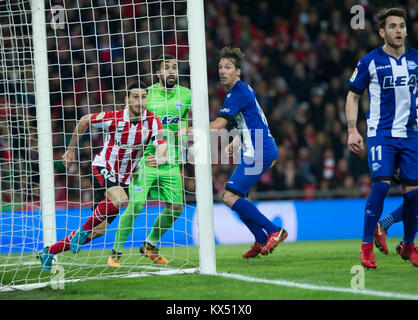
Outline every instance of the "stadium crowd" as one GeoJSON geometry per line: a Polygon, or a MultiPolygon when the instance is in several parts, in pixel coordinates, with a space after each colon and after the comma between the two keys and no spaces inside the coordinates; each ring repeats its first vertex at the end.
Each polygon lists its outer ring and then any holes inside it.
{"type": "MultiPolygon", "coordinates": [[[[307,198],[312,190],[347,189],[359,188],[366,197],[370,186],[366,154],[356,155],[350,154],[346,146],[347,140],[345,113],[345,102],[348,81],[360,57],[381,44],[377,31],[376,14],[383,4],[378,1],[360,1],[366,13],[364,29],[351,29],[350,22],[353,16],[349,9],[358,3],[354,1],[276,1],[238,1],[221,0],[208,2],[206,6],[207,49],[211,114],[214,118],[224,98],[225,93],[217,78],[217,49],[229,45],[241,47],[246,54],[248,63],[242,68],[243,79],[252,85],[256,92],[258,100],[267,117],[270,128],[279,146],[279,160],[274,169],[266,172],[256,187],[256,191],[305,190],[307,198]]],[[[415,0],[395,3],[404,5],[408,13],[408,33],[409,45],[416,48],[418,43],[418,6],[415,0]]],[[[224,185],[231,172],[231,166],[214,166],[215,192],[221,194],[224,185]]],[[[363,96],[359,118],[363,119],[368,107],[367,96],[363,96]]],[[[364,134],[365,121],[361,120],[359,126],[364,134]]]]}
{"type": "MultiPolygon", "coordinates": [[[[359,1],[365,11],[364,28],[354,29],[349,25],[353,15],[349,10],[358,2],[350,0],[309,0],[289,1],[213,0],[205,2],[206,36],[210,115],[211,121],[215,118],[223,102],[226,92],[219,82],[218,71],[218,51],[225,46],[239,46],[246,55],[247,60],[242,69],[242,79],[255,89],[259,103],[266,115],[272,134],[276,139],[279,150],[279,158],[275,167],[264,174],[253,191],[272,192],[286,190],[305,190],[307,198],[312,190],[359,189],[366,197],[370,187],[366,153],[359,156],[351,155],[346,146],[345,98],[347,93],[347,83],[360,57],[381,44],[378,34],[375,13],[385,5],[404,5],[408,14],[408,43],[418,49],[418,6],[415,0],[397,1],[393,3],[386,1],[359,1]]],[[[174,10],[167,9],[161,19],[159,7],[146,6],[143,1],[121,0],[121,8],[113,1],[106,1],[110,8],[103,7],[105,1],[92,1],[80,0],[78,8],[66,12],[67,27],[62,30],[58,28],[48,30],[48,50],[53,127],[53,134],[57,196],[57,200],[90,200],[90,167],[92,156],[90,145],[94,146],[93,155],[100,150],[102,139],[100,135],[87,135],[81,140],[80,163],[68,174],[60,161],[77,120],[84,114],[113,109],[115,104],[123,105],[126,83],[141,73],[148,84],[152,83],[152,59],[161,53],[164,42],[164,50],[175,55],[179,60],[181,85],[189,86],[188,71],[187,25],[184,2],[178,2],[174,10]],[[164,32],[148,32],[163,27],[164,32]],[[173,10],[177,16],[173,18],[173,10]]],[[[227,180],[233,169],[232,165],[213,165],[214,194],[221,194],[227,180]]],[[[359,119],[363,119],[368,107],[366,94],[361,101],[359,119]]],[[[185,176],[193,176],[193,167],[185,166],[185,176]]],[[[193,179],[187,179],[186,188],[193,191],[193,179]]],[[[365,121],[359,120],[360,131],[364,133],[365,121]]]]}

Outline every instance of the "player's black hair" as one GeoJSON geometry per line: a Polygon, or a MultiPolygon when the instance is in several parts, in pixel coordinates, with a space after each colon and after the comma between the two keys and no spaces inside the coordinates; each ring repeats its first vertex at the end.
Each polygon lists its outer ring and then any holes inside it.
{"type": "Polygon", "coordinates": [[[397,16],[403,18],[406,22],[406,11],[402,8],[397,7],[393,7],[393,8],[384,9],[377,14],[377,16],[379,28],[384,29],[386,24],[386,18],[389,16],[397,16]]]}
{"type": "Polygon", "coordinates": [[[146,84],[142,81],[132,81],[127,87],[127,95],[129,98],[132,89],[143,89],[147,90],[147,88],[146,84]]]}
{"type": "Polygon", "coordinates": [[[162,54],[155,59],[154,64],[154,71],[156,72],[160,70],[161,70],[161,66],[165,61],[172,60],[176,60],[176,59],[173,55],[169,54],[162,54]]]}
{"type": "Polygon", "coordinates": [[[224,59],[228,59],[232,61],[237,69],[240,69],[242,63],[245,59],[245,55],[241,50],[240,48],[226,47],[224,47],[220,52],[219,56],[220,56],[219,60],[224,59]]]}

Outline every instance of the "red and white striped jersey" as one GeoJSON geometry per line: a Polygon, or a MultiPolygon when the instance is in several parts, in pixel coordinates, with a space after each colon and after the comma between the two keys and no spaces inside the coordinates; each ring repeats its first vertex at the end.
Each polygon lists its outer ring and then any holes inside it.
{"type": "Polygon", "coordinates": [[[93,114],[91,118],[91,127],[100,128],[106,132],[106,135],[103,148],[100,153],[96,155],[92,163],[93,166],[104,167],[114,173],[119,182],[125,184],[130,184],[134,173],[145,148],[151,140],[154,146],[165,142],[162,132],[162,125],[160,119],[145,108],[140,122],[130,122],[129,115],[129,109],[126,107],[121,110],[114,112],[104,112],[93,114]]]}

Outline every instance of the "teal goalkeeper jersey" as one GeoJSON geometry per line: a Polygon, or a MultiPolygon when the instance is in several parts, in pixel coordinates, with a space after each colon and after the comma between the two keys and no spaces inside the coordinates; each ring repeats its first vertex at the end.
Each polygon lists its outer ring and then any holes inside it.
{"type": "MultiPolygon", "coordinates": [[[[166,165],[179,165],[180,149],[180,143],[178,135],[180,128],[184,126],[187,127],[188,121],[188,117],[191,106],[191,90],[183,86],[175,85],[173,89],[168,90],[161,87],[159,83],[158,83],[148,88],[147,103],[147,109],[160,118],[163,128],[164,137],[167,143],[167,150],[168,160],[166,165]]],[[[149,143],[145,151],[145,157],[150,153],[155,155],[155,147],[149,143]]]]}

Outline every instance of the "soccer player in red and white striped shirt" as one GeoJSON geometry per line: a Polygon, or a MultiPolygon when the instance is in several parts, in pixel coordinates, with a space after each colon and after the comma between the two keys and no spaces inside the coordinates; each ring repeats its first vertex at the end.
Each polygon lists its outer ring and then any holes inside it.
{"type": "Polygon", "coordinates": [[[93,208],[93,213],[87,221],[78,229],[71,232],[69,236],[47,248],[42,249],[38,254],[44,270],[51,270],[54,254],[71,249],[75,254],[79,251],[82,245],[88,242],[93,238],[103,235],[107,226],[118,214],[120,210],[128,204],[128,187],[141,157],[147,145],[152,142],[157,151],[155,155],[148,155],[147,164],[154,167],[162,165],[167,161],[166,152],[166,144],[162,134],[162,125],[160,119],[147,109],[147,86],[141,82],[134,82],[128,87],[125,108],[115,112],[104,112],[86,115],[81,118],[76,127],[67,150],[63,156],[63,161],[68,169],[76,159],[75,149],[80,138],[89,126],[102,128],[106,134],[104,145],[100,153],[96,155],[92,163],[92,169],[94,177],[94,192],[95,204],[93,208]]]}

